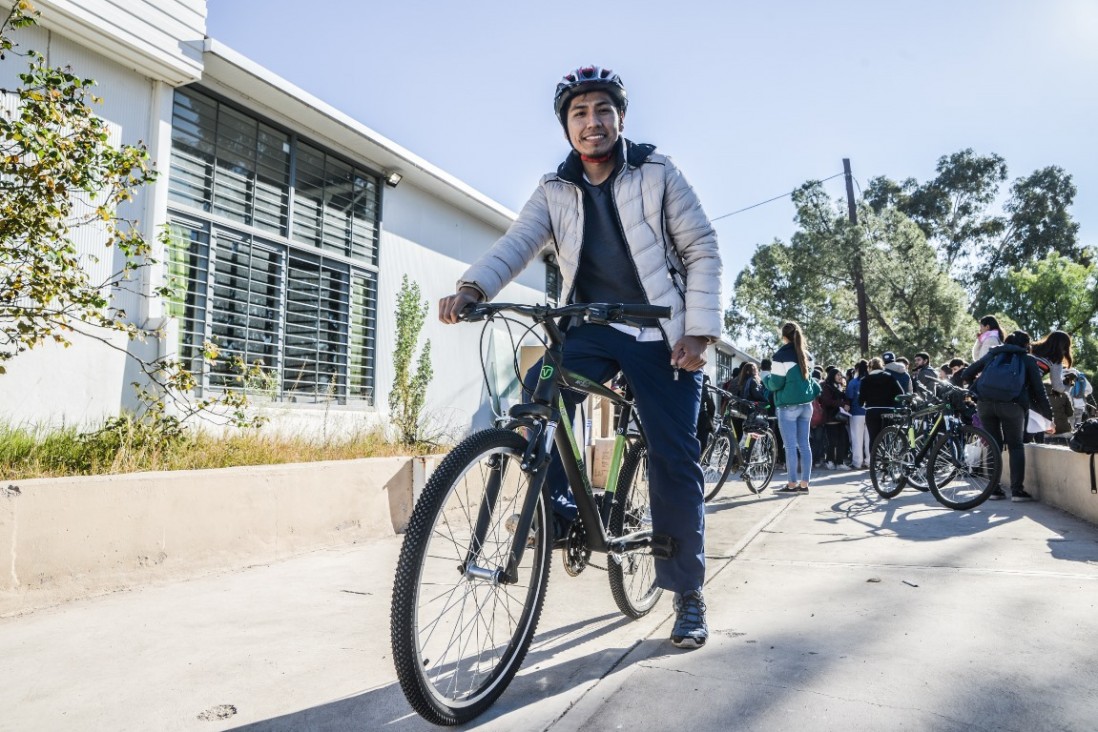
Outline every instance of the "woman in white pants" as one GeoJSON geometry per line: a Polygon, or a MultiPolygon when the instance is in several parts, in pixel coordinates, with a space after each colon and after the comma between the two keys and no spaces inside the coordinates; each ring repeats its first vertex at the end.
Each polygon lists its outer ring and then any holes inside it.
{"type": "Polygon", "coordinates": [[[851,404],[849,424],[852,468],[856,470],[868,468],[870,457],[870,444],[868,432],[865,423],[865,409],[858,402],[858,395],[861,381],[868,373],[868,365],[866,360],[862,359],[854,366],[854,375],[847,384],[846,395],[851,404]]]}

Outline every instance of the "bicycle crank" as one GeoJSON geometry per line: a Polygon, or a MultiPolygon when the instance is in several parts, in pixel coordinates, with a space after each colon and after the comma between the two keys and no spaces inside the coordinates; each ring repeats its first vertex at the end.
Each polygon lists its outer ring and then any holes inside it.
{"type": "Polygon", "coordinates": [[[583,572],[588,565],[592,553],[587,545],[585,528],[582,521],[572,521],[562,552],[563,564],[567,574],[574,577],[583,572]]]}

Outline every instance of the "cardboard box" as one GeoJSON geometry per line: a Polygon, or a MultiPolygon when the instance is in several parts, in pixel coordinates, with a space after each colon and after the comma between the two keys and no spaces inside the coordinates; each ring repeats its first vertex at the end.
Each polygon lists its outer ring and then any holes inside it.
{"type": "Polygon", "coordinates": [[[615,438],[600,438],[595,440],[592,450],[593,454],[591,461],[591,479],[594,486],[600,488],[605,488],[607,481],[613,453],[615,438]]]}

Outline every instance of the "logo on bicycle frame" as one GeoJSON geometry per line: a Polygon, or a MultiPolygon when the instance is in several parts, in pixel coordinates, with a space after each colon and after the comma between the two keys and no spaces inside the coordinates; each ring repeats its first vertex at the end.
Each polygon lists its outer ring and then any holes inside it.
{"type": "Polygon", "coordinates": [[[545,380],[552,378],[554,372],[554,368],[550,365],[546,364],[543,365],[540,373],[540,379],[545,380]]]}

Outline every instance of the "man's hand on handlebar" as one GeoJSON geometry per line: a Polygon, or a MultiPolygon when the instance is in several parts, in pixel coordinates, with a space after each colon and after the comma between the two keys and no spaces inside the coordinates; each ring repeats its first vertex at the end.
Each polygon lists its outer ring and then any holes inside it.
{"type": "Polygon", "coordinates": [[[442,323],[453,324],[459,322],[461,313],[468,305],[477,303],[481,301],[481,293],[473,287],[461,287],[457,293],[443,298],[439,301],[439,318],[442,323]]]}

